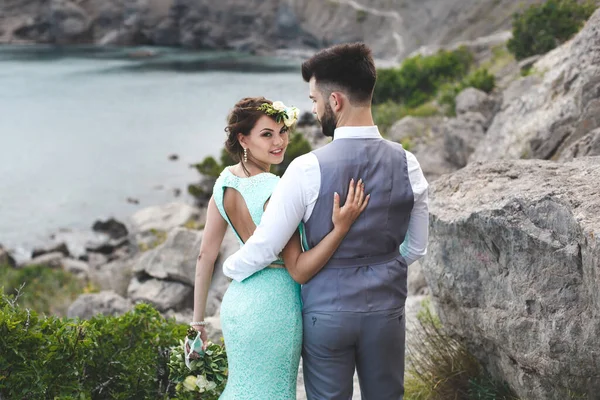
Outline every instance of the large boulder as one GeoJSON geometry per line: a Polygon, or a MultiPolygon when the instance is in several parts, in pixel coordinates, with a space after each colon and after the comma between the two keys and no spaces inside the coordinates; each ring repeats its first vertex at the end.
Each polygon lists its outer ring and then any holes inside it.
{"type": "Polygon", "coordinates": [[[522,399],[566,399],[568,390],[595,398],[600,391],[600,278],[600,196],[598,180],[600,176],[600,157],[588,157],[564,163],[536,160],[500,161],[488,164],[474,163],[433,183],[431,190],[430,242],[427,256],[422,261],[423,270],[443,323],[467,344],[469,348],[496,378],[506,380],[522,399]]]}
{"type": "Polygon", "coordinates": [[[128,298],[135,302],[146,302],[151,304],[156,307],[159,311],[176,310],[187,308],[193,305],[193,287],[179,282],[155,279],[154,278],[144,279],[134,277],[129,284],[127,294],[128,298]]]}
{"type": "Polygon", "coordinates": [[[517,159],[522,158],[555,159],[569,146],[600,125],[600,10],[597,10],[578,35],[571,41],[547,54],[534,64],[532,76],[516,81],[505,93],[501,110],[496,115],[485,137],[471,157],[471,160],[517,159]]]}
{"type": "Polygon", "coordinates": [[[485,116],[479,112],[474,112],[470,111],[462,114],[445,122],[442,127],[444,144],[444,152],[445,160],[457,169],[464,167],[468,162],[469,158],[485,135],[487,120],[485,116]]]}

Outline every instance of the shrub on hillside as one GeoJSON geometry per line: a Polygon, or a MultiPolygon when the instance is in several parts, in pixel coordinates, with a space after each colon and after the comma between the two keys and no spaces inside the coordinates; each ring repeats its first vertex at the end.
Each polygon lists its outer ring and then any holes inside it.
{"type": "Polygon", "coordinates": [[[83,292],[88,292],[93,289],[86,285],[83,281],[72,274],[61,269],[56,269],[46,266],[31,266],[24,268],[14,268],[7,265],[0,265],[0,281],[4,287],[4,294],[14,294],[22,287],[21,294],[18,300],[20,305],[34,310],[39,313],[59,315],[65,315],[70,304],[83,292]]]}
{"type": "Polygon", "coordinates": [[[403,104],[407,107],[412,108],[427,102],[434,97],[441,85],[447,82],[462,79],[468,72],[473,59],[471,53],[464,47],[457,50],[451,51],[442,50],[432,56],[417,56],[406,59],[399,68],[379,69],[377,81],[374,92],[373,103],[378,104],[390,101],[403,104]]]}
{"type": "Polygon", "coordinates": [[[573,37],[594,12],[596,5],[592,2],[579,3],[575,0],[549,0],[542,4],[532,5],[524,11],[513,16],[512,31],[514,36],[509,41],[507,46],[510,52],[514,54],[516,59],[520,60],[534,55],[546,53],[573,37]]]}
{"type": "Polygon", "coordinates": [[[35,312],[18,305],[14,296],[0,295],[0,398],[11,399],[53,399],[57,398],[82,399],[165,399],[175,391],[176,383],[169,380],[169,348],[177,343],[186,333],[186,327],[164,318],[151,305],[141,304],[136,306],[134,310],[118,317],[97,316],[87,321],[63,319],[54,316],[42,317],[35,312]]]}

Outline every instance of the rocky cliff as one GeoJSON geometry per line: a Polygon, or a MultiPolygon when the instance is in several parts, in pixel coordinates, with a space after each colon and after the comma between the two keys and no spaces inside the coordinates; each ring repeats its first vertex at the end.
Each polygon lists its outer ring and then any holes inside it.
{"type": "Polygon", "coordinates": [[[435,0],[407,0],[392,2],[384,0],[222,0],[218,2],[204,0],[6,0],[0,6],[0,42],[73,44],[90,43],[121,45],[150,45],[216,49],[234,48],[239,50],[272,52],[278,49],[305,49],[309,51],[336,43],[352,41],[365,41],[373,48],[377,58],[396,62],[421,46],[446,44],[459,40],[471,40],[509,27],[512,13],[524,4],[537,2],[533,0],[449,0],[442,2],[435,0]]]}

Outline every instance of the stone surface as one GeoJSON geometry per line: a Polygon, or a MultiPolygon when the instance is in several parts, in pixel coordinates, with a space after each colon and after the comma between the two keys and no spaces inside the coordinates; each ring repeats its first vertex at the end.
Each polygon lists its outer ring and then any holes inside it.
{"type": "Polygon", "coordinates": [[[172,229],[183,225],[187,222],[193,219],[197,219],[202,213],[199,209],[184,203],[173,202],[164,205],[149,207],[136,212],[131,218],[132,227],[135,232],[143,232],[153,230],[168,232],[172,229]]]}
{"type": "Polygon", "coordinates": [[[76,301],[72,303],[68,310],[67,314],[68,318],[74,318],[89,319],[98,314],[118,316],[127,312],[133,308],[133,305],[131,301],[111,291],[102,291],[98,293],[86,294],[80,295],[76,301]]]}
{"type": "Polygon", "coordinates": [[[174,310],[178,310],[191,307],[193,303],[193,287],[178,282],[155,279],[152,278],[141,280],[135,276],[129,284],[127,292],[127,297],[135,302],[145,302],[151,304],[160,311],[166,311],[170,309],[174,310]]]}
{"type": "Polygon", "coordinates": [[[531,76],[515,81],[504,94],[501,109],[495,116],[484,140],[483,139],[469,160],[480,161],[526,158],[557,159],[565,149],[594,129],[600,127],[600,11],[598,9],[574,39],[545,55],[533,65],[531,76]]]}
{"type": "Polygon", "coordinates": [[[563,161],[568,161],[578,157],[591,156],[595,156],[600,155],[600,128],[598,128],[586,135],[582,138],[574,143],[565,150],[561,155],[560,160],[563,161]]]}
{"type": "Polygon", "coordinates": [[[600,388],[600,254],[600,157],[585,157],[566,163],[546,161],[501,161],[488,164],[475,163],[434,183],[430,191],[430,238],[428,254],[422,262],[423,270],[444,326],[464,341],[471,350],[496,378],[507,381],[520,397],[531,399],[567,399],[567,389],[595,398],[600,388]]]}

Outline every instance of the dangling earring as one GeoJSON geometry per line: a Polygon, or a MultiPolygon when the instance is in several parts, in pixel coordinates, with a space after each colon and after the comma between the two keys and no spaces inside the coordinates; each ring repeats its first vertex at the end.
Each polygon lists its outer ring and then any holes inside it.
{"type": "Polygon", "coordinates": [[[243,162],[246,163],[248,162],[247,157],[247,148],[244,148],[243,153],[243,162]]]}

